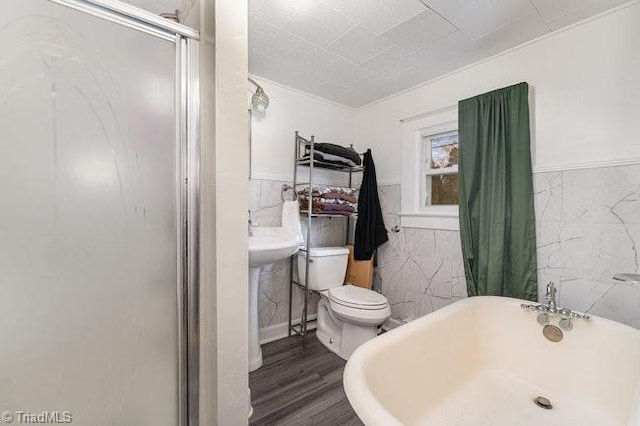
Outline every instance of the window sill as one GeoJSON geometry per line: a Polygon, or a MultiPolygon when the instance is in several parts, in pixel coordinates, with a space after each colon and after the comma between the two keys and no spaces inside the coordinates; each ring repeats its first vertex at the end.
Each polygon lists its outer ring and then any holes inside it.
{"type": "Polygon", "coordinates": [[[459,219],[457,208],[453,209],[441,209],[437,208],[414,212],[399,212],[401,227],[412,228],[437,229],[442,230],[450,230],[459,231],[459,219]]]}

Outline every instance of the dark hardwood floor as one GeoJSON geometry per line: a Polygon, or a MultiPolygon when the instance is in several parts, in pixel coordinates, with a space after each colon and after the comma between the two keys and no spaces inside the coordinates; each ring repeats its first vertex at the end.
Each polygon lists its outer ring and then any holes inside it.
{"type": "Polygon", "coordinates": [[[264,365],[258,370],[251,373],[249,378],[254,412],[250,420],[250,425],[308,425],[353,426],[362,424],[350,406],[343,389],[342,376],[346,362],[323,346],[312,331],[306,338],[303,346],[301,338],[296,336],[276,341],[262,346],[264,365]]]}

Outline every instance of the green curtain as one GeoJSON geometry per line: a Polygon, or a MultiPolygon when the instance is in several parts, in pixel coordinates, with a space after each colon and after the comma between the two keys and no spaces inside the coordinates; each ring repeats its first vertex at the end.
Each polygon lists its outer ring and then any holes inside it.
{"type": "Polygon", "coordinates": [[[528,86],[526,82],[470,98],[459,102],[459,133],[460,149],[459,164],[460,228],[466,280],[469,296],[484,295],[496,295],[532,300],[537,300],[537,271],[535,223],[530,145],[528,86]]]}

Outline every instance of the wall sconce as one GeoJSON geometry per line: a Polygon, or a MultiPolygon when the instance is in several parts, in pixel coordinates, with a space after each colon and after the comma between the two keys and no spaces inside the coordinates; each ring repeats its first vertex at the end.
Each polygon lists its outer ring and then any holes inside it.
{"type": "Polygon", "coordinates": [[[251,78],[247,80],[256,86],[256,90],[251,99],[251,105],[253,109],[261,113],[265,111],[269,104],[269,98],[266,94],[261,86],[251,78]]]}

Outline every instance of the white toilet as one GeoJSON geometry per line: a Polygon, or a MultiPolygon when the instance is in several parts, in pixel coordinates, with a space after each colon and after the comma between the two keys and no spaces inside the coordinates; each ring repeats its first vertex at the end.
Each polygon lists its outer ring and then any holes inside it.
{"type": "MultiPolygon", "coordinates": [[[[382,295],[374,291],[351,285],[343,285],[348,261],[349,250],[344,247],[320,247],[310,249],[309,284],[310,289],[320,292],[321,298],[318,307],[317,329],[316,334],[321,343],[345,360],[361,345],[376,336],[378,331],[377,327],[383,323],[389,317],[391,312],[387,299],[382,295]]],[[[305,256],[302,252],[298,257],[298,267],[300,283],[304,283],[305,278],[306,262],[305,256]]]]}

